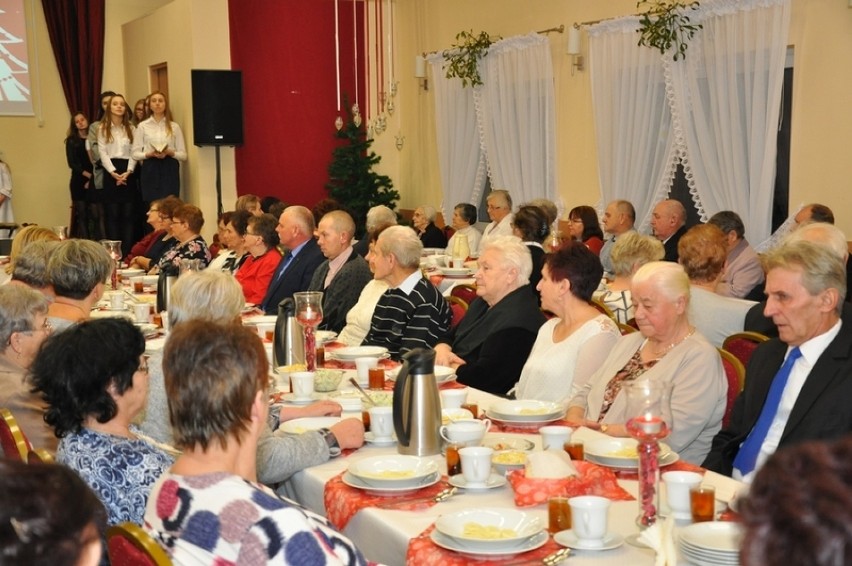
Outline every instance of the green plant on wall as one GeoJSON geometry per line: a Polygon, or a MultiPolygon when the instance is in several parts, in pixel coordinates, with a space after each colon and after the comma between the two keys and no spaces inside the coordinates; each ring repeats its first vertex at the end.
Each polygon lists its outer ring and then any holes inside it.
{"type": "Polygon", "coordinates": [[[478,64],[480,59],[487,54],[489,48],[499,37],[492,39],[487,32],[482,31],[476,36],[472,30],[470,32],[462,31],[456,35],[457,44],[453,44],[449,50],[443,51],[442,55],[446,61],[442,68],[446,71],[446,78],[461,78],[463,87],[469,86],[474,87],[483,84],[479,72],[478,64]]]}
{"type": "Polygon", "coordinates": [[[691,40],[696,32],[704,26],[700,24],[692,24],[686,10],[698,10],[699,2],[684,3],[676,1],[668,2],[661,0],[641,0],[636,7],[648,6],[648,10],[642,14],[640,21],[640,29],[636,31],[640,34],[638,45],[658,48],[663,55],[674,47],[673,59],[677,61],[681,56],[685,58],[689,40],[691,40]]]}

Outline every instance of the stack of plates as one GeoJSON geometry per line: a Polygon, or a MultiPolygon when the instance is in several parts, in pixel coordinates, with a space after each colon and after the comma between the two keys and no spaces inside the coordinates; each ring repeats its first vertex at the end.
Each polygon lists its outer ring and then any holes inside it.
{"type": "Polygon", "coordinates": [[[388,357],[388,352],[387,348],[376,346],[360,346],[356,347],[345,347],[333,350],[327,352],[327,355],[333,358],[344,361],[353,361],[357,358],[362,357],[367,357],[384,358],[388,357]]]}
{"type": "Polygon", "coordinates": [[[732,522],[703,522],[687,526],[679,531],[679,537],[680,549],[684,557],[692,563],[713,566],[737,566],[739,562],[739,550],[743,533],[743,529],[740,524],[732,522]]]}
{"type": "Polygon", "coordinates": [[[565,409],[562,404],[532,400],[505,400],[492,405],[486,412],[487,416],[493,421],[514,426],[522,426],[537,427],[561,419],[565,413],[565,409]]]}
{"type": "Polygon", "coordinates": [[[345,484],[355,488],[380,494],[391,495],[399,495],[417,490],[437,483],[441,479],[441,474],[435,461],[414,456],[396,455],[365,458],[350,464],[342,479],[345,484]]]}
{"type": "MultiPolygon", "coordinates": [[[[636,450],[638,443],[635,439],[627,438],[613,438],[592,441],[584,443],[585,460],[611,468],[628,469],[638,469],[638,458],[636,450]]],[[[660,452],[658,460],[660,466],[667,466],[677,461],[679,457],[666,443],[660,443],[660,452]]]]}
{"type": "Polygon", "coordinates": [[[443,268],[439,268],[441,272],[444,276],[451,277],[470,277],[473,273],[470,269],[466,267],[458,268],[445,267],[443,268]]]}
{"type": "Polygon", "coordinates": [[[435,524],[435,529],[430,535],[433,542],[440,547],[459,552],[473,555],[490,556],[522,553],[542,546],[549,538],[540,519],[528,513],[508,508],[483,508],[465,510],[440,516],[435,524]]]}

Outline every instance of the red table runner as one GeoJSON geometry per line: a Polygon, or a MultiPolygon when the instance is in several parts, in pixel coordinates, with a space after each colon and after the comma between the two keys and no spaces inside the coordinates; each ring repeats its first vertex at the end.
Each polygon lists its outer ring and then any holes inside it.
{"type": "Polygon", "coordinates": [[[551,538],[540,548],[522,553],[511,555],[504,555],[497,557],[483,557],[479,558],[473,555],[459,553],[439,547],[430,539],[430,535],[434,528],[434,524],[419,535],[410,541],[406,555],[406,564],[412,564],[420,566],[464,566],[470,564],[486,565],[525,564],[538,564],[544,557],[562,548],[551,538]]]}

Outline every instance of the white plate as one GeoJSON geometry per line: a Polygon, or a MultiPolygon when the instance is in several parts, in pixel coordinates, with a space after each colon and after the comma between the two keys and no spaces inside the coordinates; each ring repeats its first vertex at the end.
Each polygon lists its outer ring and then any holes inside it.
{"type": "MultiPolygon", "coordinates": [[[[453,368],[447,366],[435,365],[434,368],[434,374],[436,378],[436,382],[439,384],[448,383],[452,381],[456,378],[455,371],[453,368]]],[[[396,380],[398,374],[402,366],[398,366],[387,370],[386,371],[386,377],[390,380],[396,380]]]]}
{"type": "MultiPolygon", "coordinates": [[[[625,465],[616,465],[604,463],[594,456],[590,457],[586,454],[585,459],[590,462],[613,469],[620,470],[634,470],[638,469],[638,462],[629,463],[625,465]]],[[[668,466],[680,460],[677,453],[671,451],[658,458],[658,464],[662,467],[668,466]]]]}
{"type": "Polygon", "coordinates": [[[375,435],[371,432],[365,432],[364,437],[367,443],[378,447],[391,446],[395,445],[398,442],[394,434],[388,439],[376,440],[375,435]]]}
{"type": "Polygon", "coordinates": [[[731,522],[702,522],[685,527],[679,531],[679,539],[685,544],[694,548],[726,552],[738,552],[743,534],[743,528],[739,523],[731,522]]]}
{"type": "Polygon", "coordinates": [[[323,398],[314,393],[308,398],[297,399],[294,393],[283,393],[278,398],[278,402],[287,404],[298,405],[307,405],[315,402],[323,398]]]}
{"type": "Polygon", "coordinates": [[[282,423],[279,428],[285,432],[291,434],[301,434],[309,431],[313,431],[325,428],[330,428],[342,420],[338,417],[308,417],[304,418],[295,419],[282,423]]]}
{"type": "Polygon", "coordinates": [[[507,481],[504,476],[496,473],[492,473],[483,485],[470,485],[462,474],[454,475],[449,478],[449,483],[453,486],[473,491],[486,490],[497,488],[506,485],[507,481]]]}
{"type": "Polygon", "coordinates": [[[337,332],[326,330],[317,330],[315,333],[317,344],[323,344],[336,338],[337,336],[337,332]]]}
{"type": "MultiPolygon", "coordinates": [[[[441,515],[435,523],[435,530],[471,548],[488,549],[516,547],[531,537],[543,531],[545,527],[540,518],[529,513],[509,508],[480,508],[478,509],[467,509],[453,513],[441,515]],[[487,528],[505,529],[514,531],[514,536],[499,539],[465,534],[465,525],[475,523],[487,528]]],[[[492,476],[495,481],[501,480],[504,484],[506,479],[496,475],[492,476]]],[[[452,476],[451,481],[462,476],[452,476]]]]}
{"type": "Polygon", "coordinates": [[[437,465],[434,460],[405,455],[384,455],[365,458],[349,464],[348,471],[364,483],[377,488],[396,487],[422,485],[425,478],[429,477],[438,471],[437,465]]]}
{"type": "Polygon", "coordinates": [[[145,271],[143,269],[135,268],[128,268],[122,269],[117,270],[118,274],[122,277],[127,278],[135,276],[140,276],[145,274],[145,271]]]}
{"type": "Polygon", "coordinates": [[[518,545],[514,546],[491,548],[481,548],[466,542],[444,534],[436,529],[429,535],[431,539],[437,546],[474,557],[482,557],[516,555],[539,548],[547,542],[549,535],[545,530],[522,541],[518,545]]]}
{"type": "MultiPolygon", "coordinates": [[[[339,403],[345,407],[354,405],[354,400],[358,400],[361,404],[362,398],[359,392],[353,388],[349,387],[345,387],[340,389],[329,397],[329,400],[339,403]]],[[[367,391],[368,395],[375,401],[377,405],[384,406],[392,406],[393,391],[382,391],[367,391]]],[[[348,382],[349,376],[345,375],[341,385],[348,382]]],[[[364,401],[361,406],[363,408],[367,401],[364,401]]]]}
{"type": "Polygon", "coordinates": [[[470,420],[474,418],[472,413],[468,409],[455,408],[450,409],[442,409],[442,425],[446,425],[457,420],[470,420]]]}
{"type": "MultiPolygon", "coordinates": [[[[638,468],[638,456],[631,456],[619,455],[621,452],[635,450],[638,444],[637,440],[630,438],[609,438],[605,439],[595,440],[584,443],[584,450],[586,457],[592,459],[596,463],[612,467],[625,468],[638,468]]],[[[671,447],[664,443],[660,443],[660,453],[658,459],[661,463],[673,454],[671,447]]]]}
{"type": "Polygon", "coordinates": [[[381,358],[387,355],[388,351],[387,348],[376,346],[360,346],[356,347],[346,347],[333,350],[326,353],[333,357],[342,360],[353,361],[359,357],[370,357],[381,358]]]}
{"type": "Polygon", "coordinates": [[[439,268],[439,270],[443,275],[451,277],[465,277],[470,276],[473,272],[468,268],[464,267],[462,268],[439,268]]]}
{"type": "Polygon", "coordinates": [[[551,420],[556,420],[564,416],[566,409],[561,404],[534,400],[504,400],[491,405],[488,410],[493,416],[501,420],[508,421],[527,422],[551,420]]]}
{"type": "Polygon", "coordinates": [[[530,452],[535,448],[535,444],[531,441],[523,438],[514,436],[492,435],[486,435],[480,445],[492,448],[495,452],[513,450],[524,452],[530,452]]]}
{"type": "Polygon", "coordinates": [[[260,315],[256,316],[246,317],[243,321],[243,325],[273,324],[277,322],[277,316],[273,315],[260,315]]]}
{"type": "Polygon", "coordinates": [[[375,495],[396,496],[404,495],[415,492],[421,489],[436,484],[441,478],[441,474],[438,472],[424,478],[422,482],[416,485],[412,485],[389,487],[376,487],[365,482],[361,479],[347,471],[342,477],[343,483],[354,488],[370,492],[375,495]]]}
{"type": "Polygon", "coordinates": [[[615,533],[606,533],[600,545],[591,545],[578,539],[571,529],[556,533],[554,536],[554,541],[561,545],[574,549],[585,550],[601,551],[613,549],[621,546],[624,542],[623,537],[615,533]]]}
{"type": "Polygon", "coordinates": [[[537,429],[537,428],[557,421],[561,419],[562,415],[560,415],[542,420],[507,420],[493,414],[490,410],[486,410],[485,414],[492,422],[506,426],[521,428],[537,429]]]}

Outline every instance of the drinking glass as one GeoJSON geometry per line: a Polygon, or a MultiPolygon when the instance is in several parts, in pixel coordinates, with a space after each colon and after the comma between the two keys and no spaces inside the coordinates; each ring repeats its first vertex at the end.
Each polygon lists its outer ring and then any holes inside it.
{"type": "Polygon", "coordinates": [[[672,419],[670,403],[672,385],[653,381],[639,381],[627,384],[623,388],[626,395],[628,420],[626,426],[628,433],[638,441],[639,476],[640,512],[636,522],[642,528],[648,527],[656,523],[659,507],[659,484],[660,478],[658,457],[660,452],[659,441],[670,434],[672,419]]]}
{"type": "Polygon", "coordinates": [[[111,286],[113,290],[119,290],[120,288],[118,273],[118,269],[121,259],[121,241],[117,240],[101,240],[100,242],[105,248],[113,261],[113,266],[111,276],[111,286]]]}
{"type": "Polygon", "coordinates": [[[299,324],[304,328],[305,351],[305,362],[307,367],[307,371],[315,371],[316,367],[316,340],[315,331],[317,326],[321,323],[323,318],[322,304],[323,292],[310,291],[308,292],[298,292],[293,295],[295,303],[296,319],[299,324]]]}

